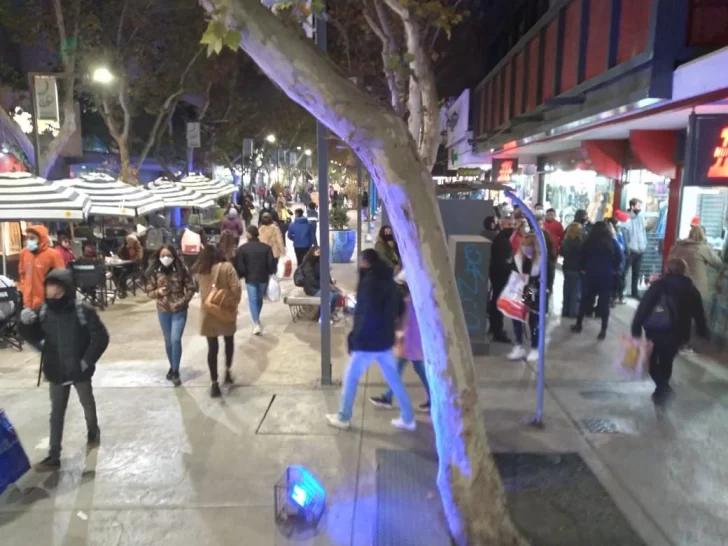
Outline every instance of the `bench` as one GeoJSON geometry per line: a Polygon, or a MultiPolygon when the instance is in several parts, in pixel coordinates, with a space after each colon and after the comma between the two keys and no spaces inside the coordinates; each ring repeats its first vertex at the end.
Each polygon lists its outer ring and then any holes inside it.
{"type": "Polygon", "coordinates": [[[302,288],[296,287],[283,298],[283,303],[289,306],[290,313],[294,322],[301,320],[317,320],[320,314],[321,298],[316,296],[307,296],[304,292],[302,288]]]}

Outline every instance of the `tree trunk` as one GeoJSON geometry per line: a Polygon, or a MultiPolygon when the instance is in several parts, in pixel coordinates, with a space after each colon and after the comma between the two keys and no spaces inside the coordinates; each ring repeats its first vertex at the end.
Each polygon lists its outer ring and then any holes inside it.
{"type": "Polygon", "coordinates": [[[117,144],[119,149],[120,165],[120,179],[124,182],[134,185],[138,185],[139,183],[137,175],[137,171],[131,164],[130,155],[127,140],[118,139],[117,144]]]}
{"type": "MultiPolygon", "coordinates": [[[[488,448],[477,396],[473,360],[463,312],[449,257],[431,175],[419,159],[415,145],[403,120],[368,96],[339,74],[335,66],[317,52],[310,43],[284,27],[258,0],[227,0],[227,25],[241,30],[241,47],[266,74],[290,97],[327,126],[354,149],[373,178],[389,214],[401,251],[423,337],[433,405],[432,414],[439,460],[438,487],[452,538],[458,546],[493,545],[506,546],[526,544],[509,519],[501,483],[488,448]]],[[[210,13],[216,9],[211,0],[199,0],[210,13]]]]}

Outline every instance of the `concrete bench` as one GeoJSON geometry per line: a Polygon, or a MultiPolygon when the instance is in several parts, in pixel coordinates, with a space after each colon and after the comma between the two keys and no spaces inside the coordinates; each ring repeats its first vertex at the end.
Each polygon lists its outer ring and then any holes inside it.
{"type": "Polygon", "coordinates": [[[320,314],[320,310],[321,298],[314,296],[307,296],[301,287],[295,287],[288,295],[283,298],[283,303],[289,306],[290,313],[294,322],[300,320],[317,320],[320,314]]]}

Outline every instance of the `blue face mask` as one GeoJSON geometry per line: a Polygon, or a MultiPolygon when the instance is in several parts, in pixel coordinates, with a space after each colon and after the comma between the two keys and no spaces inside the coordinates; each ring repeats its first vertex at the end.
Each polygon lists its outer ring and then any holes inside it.
{"type": "Polygon", "coordinates": [[[26,244],[26,246],[31,252],[35,252],[38,248],[38,241],[36,240],[28,240],[26,244]]]}
{"type": "Polygon", "coordinates": [[[522,248],[523,253],[527,258],[532,259],[534,255],[534,249],[531,247],[527,246],[522,248]]]}

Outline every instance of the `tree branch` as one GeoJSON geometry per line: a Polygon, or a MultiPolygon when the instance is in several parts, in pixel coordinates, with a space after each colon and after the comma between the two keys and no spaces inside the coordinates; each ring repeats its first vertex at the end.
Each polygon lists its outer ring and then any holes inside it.
{"type": "Polygon", "coordinates": [[[129,0],[124,0],[124,2],[120,16],[119,21],[117,33],[117,37],[116,42],[117,48],[121,46],[121,42],[123,30],[123,26],[128,6],[129,0]]]}

